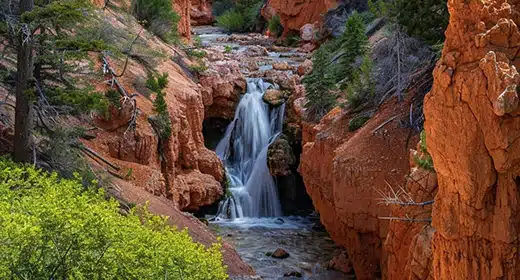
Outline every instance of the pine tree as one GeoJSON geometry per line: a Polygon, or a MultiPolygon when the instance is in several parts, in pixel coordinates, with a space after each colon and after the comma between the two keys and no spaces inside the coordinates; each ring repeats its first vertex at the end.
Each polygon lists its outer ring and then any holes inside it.
{"type": "Polygon", "coordinates": [[[357,59],[366,55],[368,48],[368,39],[365,33],[365,27],[362,16],[356,13],[349,17],[346,23],[345,30],[340,39],[340,43],[339,43],[342,54],[336,69],[336,81],[350,80],[354,74],[355,67],[354,65],[357,59]]]}
{"type": "Polygon", "coordinates": [[[304,77],[303,82],[305,86],[307,102],[305,105],[309,118],[315,121],[319,121],[335,104],[337,98],[329,92],[335,86],[334,76],[331,70],[330,59],[330,55],[326,52],[326,48],[320,48],[314,55],[312,60],[313,62],[313,70],[311,73],[304,77]]]}

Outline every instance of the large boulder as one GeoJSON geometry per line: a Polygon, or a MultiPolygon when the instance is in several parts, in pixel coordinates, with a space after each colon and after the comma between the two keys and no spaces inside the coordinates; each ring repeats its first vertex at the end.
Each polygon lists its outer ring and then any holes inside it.
{"type": "Polygon", "coordinates": [[[280,138],[275,141],[269,146],[267,158],[268,160],[268,164],[271,175],[276,176],[288,176],[291,172],[292,167],[296,164],[296,159],[291,146],[288,141],[282,138],[280,138]]]}
{"type": "Polygon", "coordinates": [[[283,104],[286,100],[289,94],[289,92],[275,89],[268,89],[265,93],[263,97],[264,102],[265,102],[272,106],[273,107],[277,107],[283,104]]]}

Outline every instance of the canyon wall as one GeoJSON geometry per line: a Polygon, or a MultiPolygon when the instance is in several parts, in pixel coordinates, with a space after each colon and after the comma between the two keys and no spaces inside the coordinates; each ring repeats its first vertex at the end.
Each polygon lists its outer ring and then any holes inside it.
{"type": "MultiPolygon", "coordinates": [[[[356,274],[357,279],[375,279],[381,272],[382,247],[388,231],[388,220],[382,220],[378,218],[392,215],[390,207],[382,203],[380,192],[389,193],[388,185],[398,188],[406,183],[405,177],[410,169],[407,143],[417,143],[417,137],[412,135],[409,130],[399,125],[399,120],[408,115],[409,103],[392,100],[382,106],[381,110],[360,129],[354,132],[348,132],[349,122],[353,117],[339,108],[334,109],[317,124],[303,122],[303,150],[299,170],[303,177],[307,191],[320,215],[322,222],[334,241],[347,249],[356,274]]],[[[304,98],[295,100],[299,113],[304,114],[304,98]]]]}
{"type": "Polygon", "coordinates": [[[192,26],[203,25],[210,25],[213,23],[214,19],[212,12],[212,0],[191,0],[191,6],[190,17],[192,26]]]}
{"type": "Polygon", "coordinates": [[[520,151],[520,124],[517,88],[520,78],[516,67],[520,66],[520,33],[517,26],[520,22],[520,1],[492,0],[487,1],[467,0],[452,0],[447,2],[451,16],[443,52],[434,72],[434,87],[425,99],[425,129],[427,133],[428,149],[433,159],[439,185],[433,211],[433,226],[436,230],[433,239],[433,274],[435,279],[518,279],[520,275],[520,255],[518,251],[520,236],[520,151]]]}
{"type": "Polygon", "coordinates": [[[191,4],[190,0],[173,0],[172,6],[173,4],[174,9],[178,14],[180,17],[180,19],[178,23],[178,31],[180,35],[188,40],[191,40],[191,21],[190,16],[191,8],[191,4]]]}
{"type": "Polygon", "coordinates": [[[308,23],[321,22],[322,20],[322,14],[324,14],[331,8],[335,7],[337,4],[337,0],[268,0],[262,11],[262,15],[267,21],[275,15],[280,15],[280,21],[284,28],[283,37],[292,31],[298,34],[301,27],[308,23]]]}

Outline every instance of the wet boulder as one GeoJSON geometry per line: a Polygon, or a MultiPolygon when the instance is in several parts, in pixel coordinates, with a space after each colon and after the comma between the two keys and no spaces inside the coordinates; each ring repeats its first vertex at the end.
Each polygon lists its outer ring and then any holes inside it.
{"type": "Polygon", "coordinates": [[[264,95],[263,98],[264,102],[265,102],[274,107],[277,107],[281,105],[285,102],[288,97],[289,93],[287,91],[283,91],[275,89],[268,89],[264,95]]]}
{"type": "Polygon", "coordinates": [[[273,176],[288,176],[291,172],[292,167],[296,164],[296,159],[291,146],[287,140],[283,138],[279,138],[269,147],[268,154],[268,164],[270,172],[273,176]]]}
{"type": "Polygon", "coordinates": [[[289,257],[290,255],[287,251],[281,248],[277,248],[272,254],[271,257],[280,259],[284,259],[289,257]]]}

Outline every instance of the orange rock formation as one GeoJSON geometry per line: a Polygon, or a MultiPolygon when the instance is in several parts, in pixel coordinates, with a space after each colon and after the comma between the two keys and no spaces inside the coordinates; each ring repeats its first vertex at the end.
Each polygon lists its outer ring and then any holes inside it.
{"type": "Polygon", "coordinates": [[[520,151],[520,124],[517,89],[520,79],[516,66],[520,66],[519,52],[520,48],[520,33],[518,29],[520,22],[520,2],[501,0],[452,0],[448,2],[451,16],[442,56],[434,72],[434,87],[426,97],[424,109],[429,152],[432,156],[437,173],[439,185],[433,211],[433,226],[436,230],[433,239],[433,275],[435,279],[520,279],[520,256],[519,252],[520,228],[520,151]]]}
{"type": "MultiPolygon", "coordinates": [[[[399,126],[398,121],[392,121],[377,129],[381,125],[391,118],[407,115],[408,106],[403,102],[399,104],[390,100],[366,125],[356,132],[348,132],[348,126],[351,116],[343,112],[338,108],[331,111],[319,124],[303,123],[303,152],[299,169],[303,177],[307,190],[313,201],[316,210],[320,213],[321,221],[335,242],[343,246],[348,250],[356,275],[360,279],[374,279],[379,271],[382,247],[388,231],[388,221],[377,219],[382,216],[390,216],[390,207],[380,203],[381,196],[377,190],[386,191],[387,182],[394,186],[405,185],[405,176],[409,171],[408,153],[406,145],[409,131],[399,126]]],[[[295,106],[297,107],[303,103],[296,99],[295,106]]],[[[409,143],[416,143],[416,137],[412,137],[409,143]]],[[[302,112],[302,108],[295,111],[302,112]]]]}
{"type": "Polygon", "coordinates": [[[322,20],[322,14],[326,13],[331,8],[335,7],[337,4],[337,0],[269,0],[262,10],[262,15],[268,20],[275,15],[280,15],[281,23],[284,27],[283,37],[291,31],[298,32],[298,35],[301,27],[308,23],[321,22],[322,20]]]}

